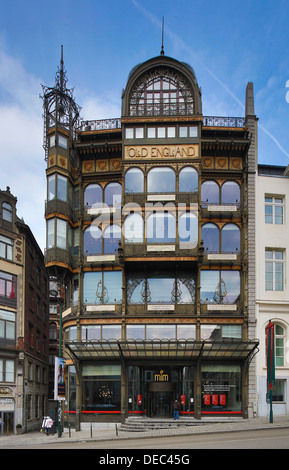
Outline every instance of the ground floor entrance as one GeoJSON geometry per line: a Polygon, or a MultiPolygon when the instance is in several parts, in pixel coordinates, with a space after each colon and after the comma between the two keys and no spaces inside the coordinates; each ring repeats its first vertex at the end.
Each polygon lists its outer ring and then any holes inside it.
{"type": "Polygon", "coordinates": [[[14,432],[14,412],[6,412],[0,411],[0,435],[6,435],[13,434],[14,432]]]}

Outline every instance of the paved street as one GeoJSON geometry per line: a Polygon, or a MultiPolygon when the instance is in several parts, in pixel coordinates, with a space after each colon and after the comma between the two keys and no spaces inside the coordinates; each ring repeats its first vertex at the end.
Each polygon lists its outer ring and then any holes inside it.
{"type": "Polygon", "coordinates": [[[256,449],[289,449],[289,416],[274,417],[274,418],[274,423],[269,423],[269,418],[258,418],[246,420],[225,420],[217,422],[202,420],[202,424],[187,426],[185,419],[181,420],[182,426],[177,428],[157,429],[144,432],[126,432],[118,430],[115,426],[104,429],[96,426],[92,430],[88,428],[78,432],[73,431],[70,435],[66,429],[60,439],[57,434],[46,436],[39,432],[28,433],[20,435],[0,436],[0,449],[63,449],[82,449],[86,448],[101,449],[169,449],[256,449]]]}

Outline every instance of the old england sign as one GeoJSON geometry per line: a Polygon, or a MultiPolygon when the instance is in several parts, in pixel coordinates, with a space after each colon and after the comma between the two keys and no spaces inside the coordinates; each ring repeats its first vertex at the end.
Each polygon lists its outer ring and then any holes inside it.
{"type": "Polygon", "coordinates": [[[199,154],[198,149],[198,143],[193,145],[174,145],[136,146],[125,146],[125,159],[129,160],[132,159],[156,159],[154,158],[163,159],[177,159],[198,158],[199,154]]]}

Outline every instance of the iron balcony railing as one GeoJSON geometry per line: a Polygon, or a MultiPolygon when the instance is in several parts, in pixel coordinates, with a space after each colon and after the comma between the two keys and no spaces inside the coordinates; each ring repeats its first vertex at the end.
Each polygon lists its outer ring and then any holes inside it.
{"type": "MultiPolygon", "coordinates": [[[[77,130],[81,132],[87,131],[110,130],[116,130],[121,129],[121,118],[111,118],[113,119],[92,120],[86,121],[82,121],[78,129],[77,130]]],[[[230,117],[208,116],[203,116],[203,127],[214,127],[237,128],[241,128],[245,126],[245,117],[230,117]]]]}

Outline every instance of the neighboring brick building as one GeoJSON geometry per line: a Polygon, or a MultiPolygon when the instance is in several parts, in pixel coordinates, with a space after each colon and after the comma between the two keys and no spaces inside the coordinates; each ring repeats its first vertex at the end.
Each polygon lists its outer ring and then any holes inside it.
{"type": "Polygon", "coordinates": [[[27,431],[40,428],[43,416],[47,411],[48,361],[48,279],[44,263],[44,257],[29,227],[22,220],[17,217],[16,210],[17,200],[7,187],[6,191],[0,191],[0,341],[0,434],[15,432],[17,424],[21,426],[23,431],[27,431]]]}

